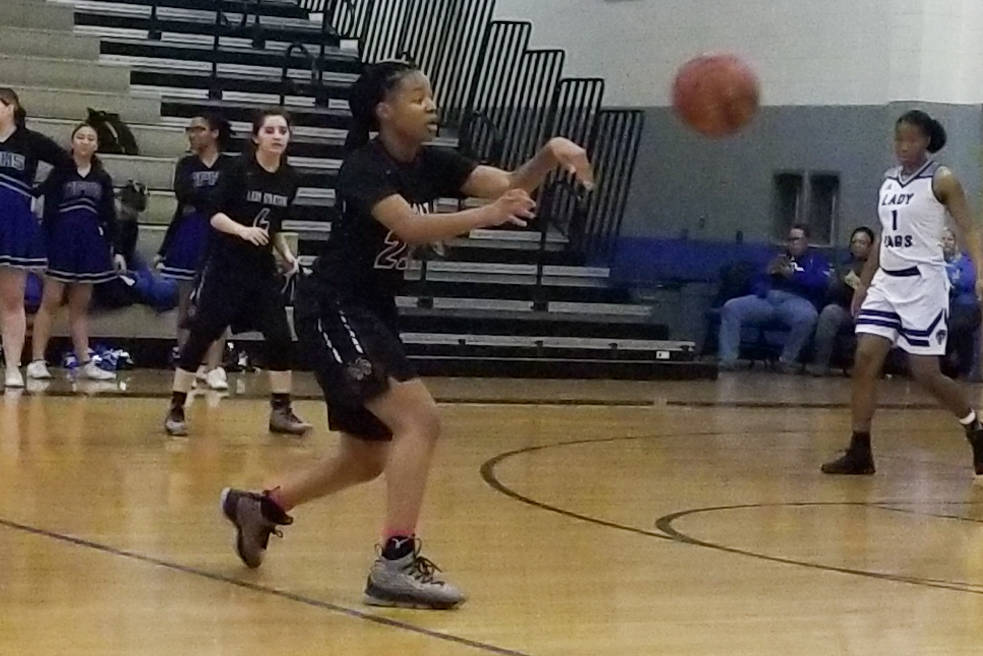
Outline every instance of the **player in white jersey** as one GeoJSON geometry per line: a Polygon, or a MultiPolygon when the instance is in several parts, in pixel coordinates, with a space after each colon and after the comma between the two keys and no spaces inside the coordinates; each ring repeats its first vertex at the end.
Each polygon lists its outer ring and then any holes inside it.
{"type": "MultiPolygon", "coordinates": [[[[928,157],[945,146],[946,136],[943,126],[922,111],[913,110],[901,116],[895,124],[895,150],[900,165],[888,171],[879,191],[878,209],[881,226],[880,246],[867,261],[853,299],[852,310],[857,322],[858,345],[856,350],[852,397],[852,440],[844,456],[823,465],[822,471],[828,474],[873,474],[875,470],[870,443],[871,422],[876,406],[876,388],[881,368],[890,349],[895,345],[907,353],[911,375],[960,421],[972,446],[975,474],[983,477],[983,429],[960,386],[940,372],[939,361],[946,349],[949,287],[940,240],[949,214],[964,238],[978,272],[983,261],[983,250],[979,233],[971,217],[962,186],[953,173],[928,157]]],[[[983,281],[978,277],[975,286],[977,297],[983,297],[983,281]]]]}

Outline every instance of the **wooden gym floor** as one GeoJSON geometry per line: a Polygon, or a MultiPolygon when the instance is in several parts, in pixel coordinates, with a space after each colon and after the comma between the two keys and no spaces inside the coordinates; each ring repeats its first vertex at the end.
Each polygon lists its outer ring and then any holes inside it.
{"type": "Polygon", "coordinates": [[[983,490],[973,486],[969,450],[956,423],[904,381],[886,381],[874,439],[879,471],[872,479],[823,478],[817,466],[844,445],[848,428],[848,380],[730,373],[713,382],[484,381],[434,380],[431,387],[444,403],[445,432],[428,493],[422,532],[426,553],[472,596],[461,609],[449,612],[382,610],[361,606],[360,594],[380,523],[382,484],[377,482],[298,509],[282,540],[273,537],[266,564],[254,572],[240,565],[231,547],[231,528],[218,514],[218,493],[227,484],[257,488],[329,451],[335,444],[310,379],[298,380],[298,412],[319,426],[312,438],[297,440],[267,435],[263,379],[253,374],[236,381],[231,399],[207,393],[191,404],[192,437],[169,440],[160,431],[168,378],[163,372],[132,372],[116,387],[57,381],[44,391],[7,392],[0,402],[0,654],[391,655],[633,656],[647,654],[979,654],[983,629],[983,490]]]}

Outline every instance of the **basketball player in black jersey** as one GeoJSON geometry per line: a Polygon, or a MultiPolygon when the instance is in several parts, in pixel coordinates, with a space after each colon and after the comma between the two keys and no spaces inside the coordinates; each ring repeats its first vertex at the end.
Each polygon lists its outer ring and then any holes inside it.
{"type": "Polygon", "coordinates": [[[189,336],[182,349],[175,374],[171,406],[165,421],[165,430],[172,435],[187,435],[184,406],[197,369],[210,345],[233,323],[247,325],[262,332],[266,342],[266,365],[269,371],[272,396],[269,426],[270,431],[301,435],[311,428],[295,416],[290,404],[292,338],[280,289],[276,279],[276,266],[272,250],[276,249],[293,273],[300,268],[281,231],[282,221],[287,217],[297,191],[297,177],[287,162],[285,153],[291,134],[289,116],[284,110],[272,109],[261,113],[253,122],[254,153],[244,155],[226,169],[221,178],[215,207],[209,208],[210,223],[215,232],[206,263],[195,292],[194,306],[189,315],[189,336]]]}
{"type": "MultiPolygon", "coordinates": [[[[208,208],[214,205],[214,194],[220,189],[219,182],[224,171],[235,161],[234,157],[223,154],[232,135],[229,122],[214,113],[192,118],[186,130],[192,152],[177,163],[174,176],[174,190],[178,205],[154,262],[164,276],[178,281],[178,325],[183,326],[186,321],[194,284],[207,258],[207,251],[212,231],[208,208]]],[[[198,380],[214,390],[228,390],[227,375],[221,364],[225,340],[221,338],[211,345],[207,353],[206,365],[197,372],[198,380]]],[[[177,354],[187,339],[187,330],[179,327],[177,337],[177,354]]]]}
{"type": "Polygon", "coordinates": [[[386,474],[387,508],[380,555],[369,572],[365,593],[366,604],[428,608],[452,608],[466,599],[462,591],[438,578],[433,563],[421,555],[416,529],[431,460],[441,428],[434,401],[409,361],[399,338],[394,297],[403,279],[411,247],[452,238],[476,229],[511,223],[522,227],[533,215],[534,203],[529,196],[555,168],[562,167],[588,186],[592,184],[591,168],[584,149],[565,139],[552,139],[532,160],[513,173],[477,164],[454,151],[424,145],[436,135],[437,115],[430,84],[424,73],[407,64],[391,62],[368,66],[351,91],[350,103],[354,121],[338,183],[338,196],[342,212],[312,277],[302,282],[296,313],[298,334],[327,400],[330,427],[342,433],[339,452],[313,468],[283,477],[279,486],[262,494],[226,489],[222,498],[223,511],[237,529],[237,552],[249,567],[261,564],[270,533],[293,520],[286,514],[294,506],[386,474]],[[484,207],[448,214],[433,214],[435,199],[450,196],[475,196],[494,200],[484,207]],[[379,137],[369,142],[369,131],[379,131],[379,137]]]}

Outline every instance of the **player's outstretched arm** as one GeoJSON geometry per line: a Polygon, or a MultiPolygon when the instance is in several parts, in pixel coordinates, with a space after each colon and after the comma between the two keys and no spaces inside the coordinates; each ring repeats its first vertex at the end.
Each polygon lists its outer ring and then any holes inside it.
{"type": "Polygon", "coordinates": [[[476,229],[491,227],[508,223],[525,227],[526,221],[534,217],[535,203],[524,190],[516,189],[505,191],[495,202],[482,207],[454,213],[428,215],[423,219],[400,194],[387,196],[372,207],[372,215],[404,242],[411,245],[424,244],[453,238],[476,229]]]}
{"type": "Polygon", "coordinates": [[[589,190],[594,184],[593,171],[585,150],[570,140],[560,137],[554,137],[530,160],[512,173],[495,167],[482,165],[476,168],[462,187],[462,191],[467,195],[474,197],[496,199],[510,189],[521,189],[530,194],[541,185],[549,173],[558,168],[574,175],[577,180],[589,190]]]}

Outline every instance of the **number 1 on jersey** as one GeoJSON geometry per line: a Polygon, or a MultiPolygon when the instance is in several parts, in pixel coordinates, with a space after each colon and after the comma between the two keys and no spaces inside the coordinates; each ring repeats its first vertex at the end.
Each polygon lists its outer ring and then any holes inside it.
{"type": "Polygon", "coordinates": [[[892,210],[892,228],[893,232],[898,230],[898,210],[892,210]]]}

